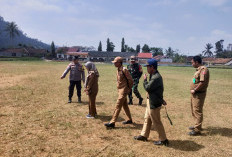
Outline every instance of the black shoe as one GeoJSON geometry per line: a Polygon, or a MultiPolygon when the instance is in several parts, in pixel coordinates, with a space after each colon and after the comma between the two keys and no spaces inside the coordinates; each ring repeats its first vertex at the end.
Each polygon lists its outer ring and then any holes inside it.
{"type": "Polygon", "coordinates": [[[71,103],[73,101],[70,99],[69,98],[68,103],[71,103]]]}
{"type": "Polygon", "coordinates": [[[139,101],[139,105],[142,105],[143,98],[140,98],[139,101]]]}
{"type": "Polygon", "coordinates": [[[191,126],[190,125],[189,130],[194,130],[194,128],[195,127],[191,126]]]}
{"type": "Polygon", "coordinates": [[[140,136],[134,136],[134,139],[137,140],[143,141],[147,141],[147,138],[143,136],[139,135],[140,136]]]}
{"type": "Polygon", "coordinates": [[[115,127],[115,123],[105,123],[104,125],[108,128],[114,128],[115,127]]]}
{"type": "Polygon", "coordinates": [[[128,121],[124,121],[123,124],[132,124],[133,123],[132,120],[126,120],[128,121]]]}
{"type": "Polygon", "coordinates": [[[201,132],[199,130],[198,132],[193,130],[192,131],[188,133],[188,135],[193,136],[201,135],[201,132]]]}
{"type": "Polygon", "coordinates": [[[169,144],[169,142],[167,138],[166,140],[162,141],[154,141],[154,145],[163,145],[168,146],[169,144]]]}
{"type": "Polygon", "coordinates": [[[133,103],[132,99],[129,99],[128,105],[133,105],[133,103]]]}
{"type": "Polygon", "coordinates": [[[78,103],[79,103],[83,102],[81,101],[81,97],[78,97],[78,103]]]}

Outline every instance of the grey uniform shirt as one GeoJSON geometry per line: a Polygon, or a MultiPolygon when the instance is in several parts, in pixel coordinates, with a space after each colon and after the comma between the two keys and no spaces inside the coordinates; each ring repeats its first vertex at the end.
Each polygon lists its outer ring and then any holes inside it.
{"type": "Polygon", "coordinates": [[[84,68],[81,64],[77,63],[78,64],[70,63],[67,67],[62,76],[63,77],[65,77],[70,70],[70,74],[69,79],[71,81],[78,81],[83,80],[84,83],[85,81],[85,75],[84,68]]]}

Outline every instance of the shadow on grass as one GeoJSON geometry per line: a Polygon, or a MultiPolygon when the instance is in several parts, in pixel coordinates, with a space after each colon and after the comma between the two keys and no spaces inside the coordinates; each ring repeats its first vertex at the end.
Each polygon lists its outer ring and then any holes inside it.
{"type": "MultiPolygon", "coordinates": [[[[80,103],[76,101],[71,102],[74,103],[78,105],[79,106],[84,105],[88,105],[89,103],[89,101],[83,101],[80,103]]],[[[102,102],[96,102],[96,105],[99,106],[100,105],[104,105],[106,103],[102,102]]]]}
{"type": "MultiPolygon", "coordinates": [[[[99,119],[103,122],[108,122],[112,119],[112,115],[106,115],[108,116],[104,115],[98,115],[96,119],[99,119]]],[[[125,119],[120,117],[119,116],[116,123],[117,125],[117,122],[121,122],[126,120],[125,119]]]]}
{"type": "Polygon", "coordinates": [[[172,140],[168,141],[170,142],[168,147],[179,150],[184,151],[198,151],[203,148],[204,148],[204,146],[196,143],[197,142],[186,140],[172,140]]]}
{"type": "Polygon", "coordinates": [[[206,135],[219,135],[227,137],[230,137],[231,139],[232,135],[232,128],[228,128],[214,127],[209,127],[203,130],[207,131],[206,132],[206,135]]]}
{"type": "Polygon", "coordinates": [[[117,124],[116,122],[115,128],[112,129],[124,129],[137,130],[142,130],[143,124],[136,124],[136,123],[124,125],[123,127],[121,126],[117,126],[117,124]]]}
{"type": "Polygon", "coordinates": [[[102,102],[96,102],[96,105],[104,105],[106,103],[102,102]]]}

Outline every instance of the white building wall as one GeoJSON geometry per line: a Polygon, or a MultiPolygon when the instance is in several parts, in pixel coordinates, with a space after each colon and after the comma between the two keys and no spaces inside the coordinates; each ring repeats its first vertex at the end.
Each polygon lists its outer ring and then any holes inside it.
{"type": "Polygon", "coordinates": [[[172,63],[173,62],[172,59],[168,58],[164,58],[160,59],[160,62],[165,62],[172,63]]]}

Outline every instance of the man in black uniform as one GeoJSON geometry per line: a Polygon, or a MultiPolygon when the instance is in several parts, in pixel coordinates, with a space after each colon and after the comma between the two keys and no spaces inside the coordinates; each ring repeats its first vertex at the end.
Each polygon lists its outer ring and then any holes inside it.
{"type": "MultiPolygon", "coordinates": [[[[139,105],[142,105],[143,98],[141,96],[138,90],[138,86],[140,77],[141,77],[143,72],[142,68],[140,64],[136,63],[136,59],[137,60],[135,56],[131,56],[130,59],[130,63],[127,67],[127,68],[129,71],[133,79],[133,81],[134,83],[132,88],[133,92],[139,100],[139,105]]],[[[131,91],[128,96],[129,98],[129,103],[127,103],[132,105],[133,103],[132,91],[131,91]]]]}
{"type": "Polygon", "coordinates": [[[69,64],[64,72],[61,77],[61,79],[65,78],[65,77],[70,70],[69,82],[70,80],[69,93],[69,98],[68,103],[70,103],[72,102],[72,98],[75,85],[77,90],[78,101],[80,104],[81,100],[81,80],[82,80],[84,84],[85,80],[85,74],[83,65],[79,63],[79,58],[80,57],[76,56],[73,58],[73,62],[69,64]]]}

